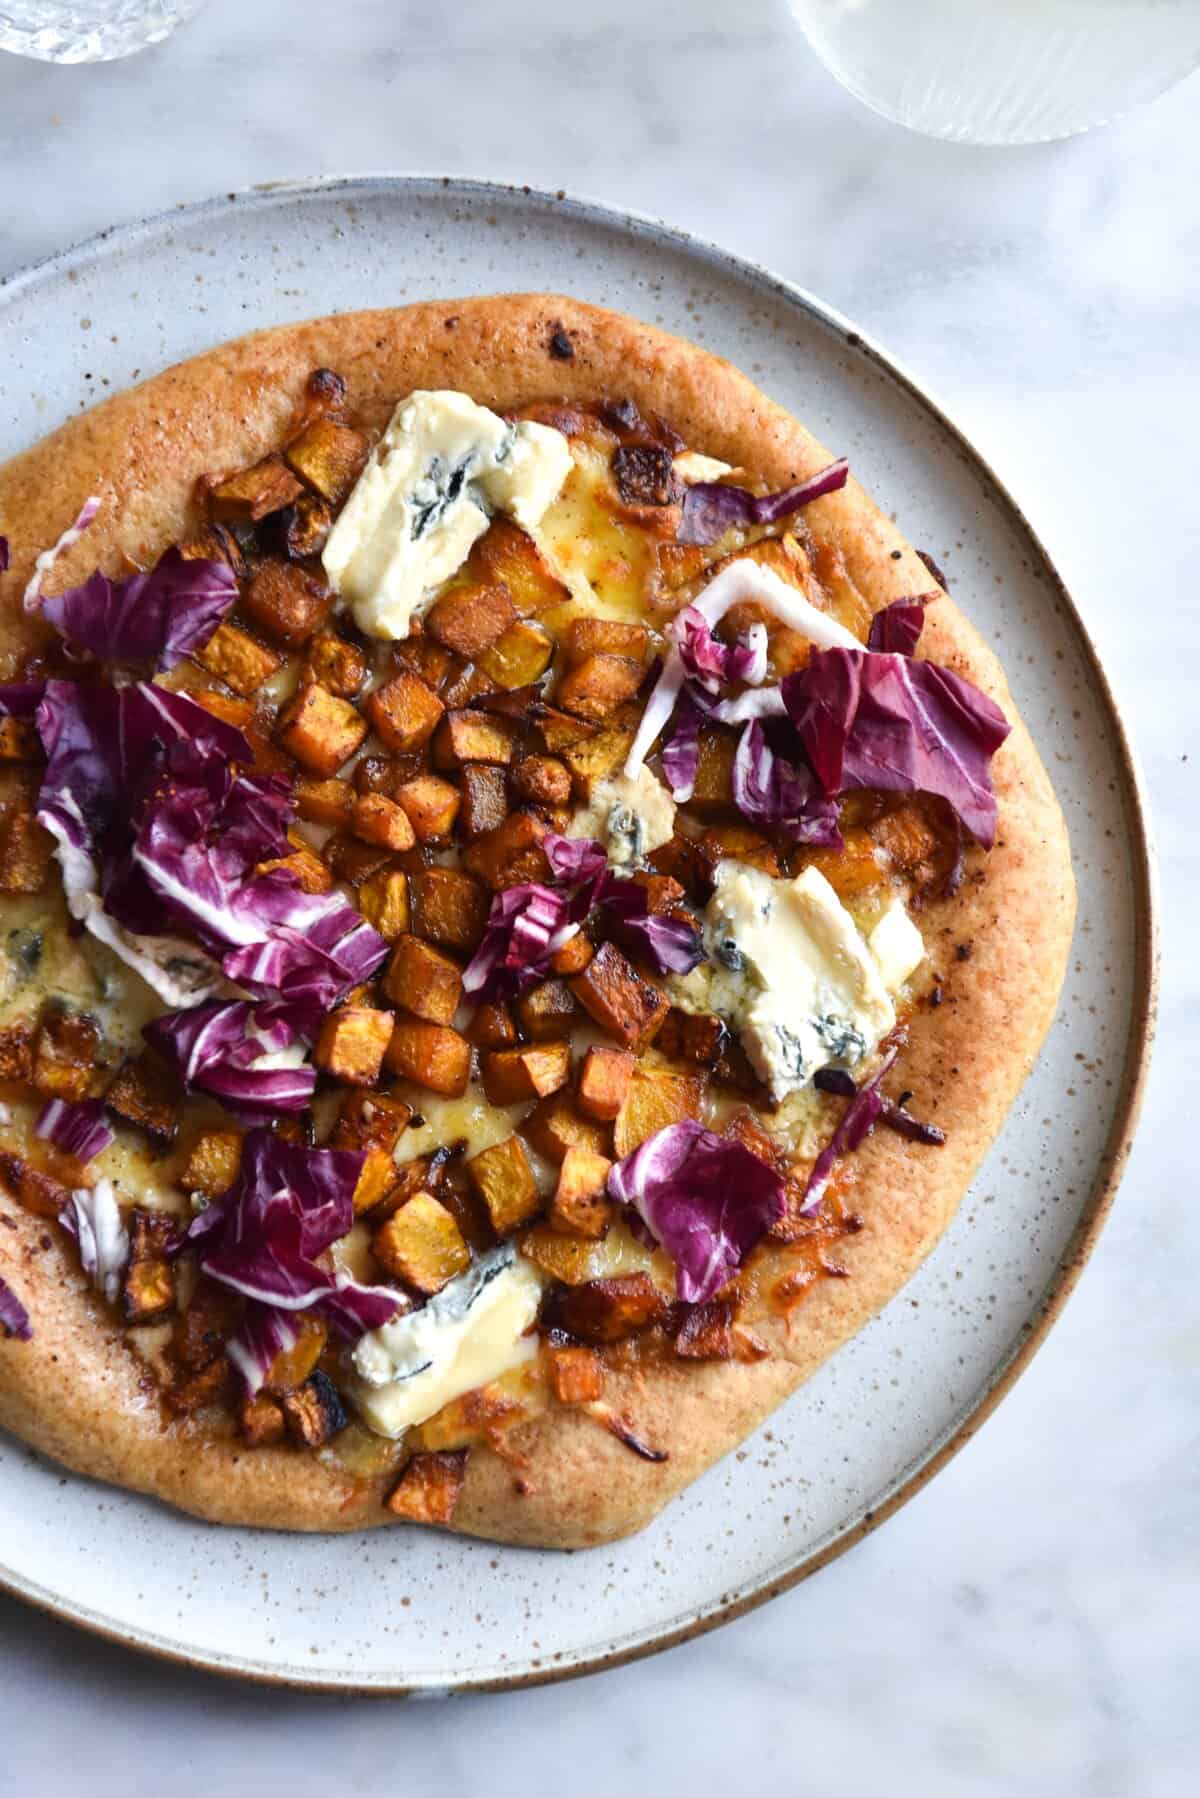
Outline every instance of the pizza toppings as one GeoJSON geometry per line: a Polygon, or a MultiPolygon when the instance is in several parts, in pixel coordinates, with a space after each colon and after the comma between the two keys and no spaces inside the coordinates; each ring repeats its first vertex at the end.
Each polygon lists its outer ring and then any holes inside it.
{"type": "Polygon", "coordinates": [[[33,1332],[28,1311],[4,1279],[0,1276],[0,1329],[7,1337],[25,1341],[32,1340],[33,1332]]]}
{"type": "Polygon", "coordinates": [[[83,1270],[95,1287],[111,1305],[117,1302],[130,1253],[130,1242],[112,1184],[108,1179],[100,1179],[94,1187],[76,1189],[58,1218],[59,1223],[76,1241],[83,1270]]]}
{"type": "Polygon", "coordinates": [[[703,546],[712,544],[733,528],[776,523],[791,516],[814,500],[844,487],[849,475],[849,463],[841,458],[807,481],[760,497],[743,487],[716,482],[697,482],[689,487],[684,497],[678,539],[681,543],[703,546]]]}
{"type": "Polygon", "coordinates": [[[882,1114],[886,1102],[881,1090],[882,1081],[896,1059],[900,1049],[894,1046],[887,1054],[874,1076],[861,1087],[856,1089],[832,1136],[815,1160],[805,1188],[802,1215],[811,1215],[820,1205],[825,1189],[838,1158],[854,1151],[871,1132],[882,1114]]]}
{"type": "Polygon", "coordinates": [[[83,584],[41,601],[41,612],[75,651],[85,651],[102,661],[147,662],[166,671],[205,646],[238,599],[238,587],[231,568],[223,560],[185,559],[177,549],[169,549],[151,571],[114,582],[97,570],[83,584]]]}
{"type": "Polygon", "coordinates": [[[310,1105],[317,1078],[315,1069],[305,1064],[305,1051],[292,1020],[285,1014],[242,1001],[211,1000],[185,1010],[167,1013],[145,1025],[143,1035],[189,1091],[209,1094],[232,1111],[248,1119],[302,1112],[310,1105]]]}
{"type": "Polygon", "coordinates": [[[85,1164],[114,1142],[114,1133],[104,1121],[104,1105],[98,1100],[75,1102],[55,1098],[46,1102],[38,1116],[34,1130],[34,1135],[49,1141],[81,1164],[85,1164]]]}

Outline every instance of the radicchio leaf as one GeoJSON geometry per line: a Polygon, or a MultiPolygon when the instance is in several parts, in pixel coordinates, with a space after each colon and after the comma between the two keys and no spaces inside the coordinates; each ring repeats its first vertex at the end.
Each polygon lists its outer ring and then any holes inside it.
{"type": "Polygon", "coordinates": [[[286,1058],[300,1035],[291,1019],[278,1014],[268,1018],[264,1007],[258,1013],[249,1002],[215,1000],[164,1015],[143,1026],[143,1036],[176,1071],[187,1089],[206,1093],[240,1116],[250,1118],[305,1111],[316,1086],[316,1071],[311,1065],[295,1065],[286,1058]]]}
{"type": "Polygon", "coordinates": [[[772,830],[782,830],[796,842],[815,847],[842,848],[836,803],[824,794],[812,771],[804,763],[788,758],[778,730],[754,720],[747,724],[739,740],[732,771],[734,803],[746,819],[772,830]]]}
{"type": "Polygon", "coordinates": [[[34,719],[45,691],[45,681],[22,681],[0,684],[0,717],[10,717],[26,720],[34,719]]]}
{"type": "Polygon", "coordinates": [[[1011,729],[999,707],[969,682],[939,665],[901,655],[836,648],[812,653],[806,668],[781,682],[785,704],[827,796],[858,788],[930,793],[945,798],[971,836],[987,848],[994,842],[997,810],[989,763],[1011,729]]]}
{"type": "Polygon", "coordinates": [[[697,483],[689,487],[684,495],[677,539],[681,543],[706,546],[716,541],[731,528],[773,523],[794,513],[814,500],[845,486],[849,472],[847,459],[839,459],[807,481],[760,497],[739,486],[716,483],[697,483]]]}
{"type": "MultiPolygon", "coordinates": [[[[900,1053],[897,1046],[888,1052],[875,1076],[861,1088],[855,1089],[848,1105],[829,1142],[816,1158],[806,1186],[801,1216],[812,1215],[819,1207],[829,1178],[837,1159],[855,1150],[872,1130],[882,1114],[886,1102],[880,1090],[881,1082],[900,1053]]],[[[828,1081],[818,1078],[823,1091],[835,1090],[828,1081]]],[[[839,1070],[819,1070],[819,1077],[839,1070]]],[[[836,1090],[844,1092],[844,1084],[839,1083],[836,1090]]]]}
{"type": "Polygon", "coordinates": [[[26,1341],[32,1339],[33,1333],[28,1312],[4,1279],[0,1276],[0,1330],[8,1337],[26,1341]]]}
{"type": "Polygon", "coordinates": [[[493,898],[482,941],[463,973],[463,989],[467,997],[480,1002],[514,997],[545,976],[553,953],[579,929],[570,919],[570,905],[566,894],[539,883],[527,883],[505,889],[493,898]]]}
{"type": "Polygon", "coordinates": [[[686,675],[715,697],[730,680],[739,679],[753,685],[759,685],[765,677],[767,668],[767,635],[765,627],[757,621],[745,635],[735,643],[727,644],[716,637],[708,620],[695,606],[687,606],[668,625],[668,634],[678,650],[686,675]]]}
{"type": "Polygon", "coordinates": [[[649,894],[641,882],[613,877],[605,881],[596,902],[604,917],[607,932],[617,943],[643,956],[661,973],[687,974],[702,960],[700,928],[697,920],[651,912],[649,894]]]}
{"type": "Polygon", "coordinates": [[[685,688],[680,697],[674,715],[674,729],[661,754],[661,768],[676,804],[684,804],[692,798],[699,767],[699,732],[707,714],[685,688]]]}
{"type": "Polygon", "coordinates": [[[149,661],[166,670],[204,646],[236,602],[239,593],[233,570],[224,561],[186,558],[175,548],[170,548],[151,571],[114,582],[97,570],[81,585],[42,601],[43,615],[74,648],[85,650],[102,660],[149,661]]]}
{"type": "Polygon", "coordinates": [[[100,1179],[94,1187],[75,1190],[59,1215],[60,1226],[76,1240],[83,1270],[110,1304],[117,1302],[124,1272],[129,1260],[130,1245],[112,1184],[108,1179],[100,1179]]]}
{"type": "Polygon", "coordinates": [[[52,1098],[43,1106],[35,1125],[35,1135],[49,1141],[81,1163],[87,1163],[114,1141],[114,1133],[104,1120],[105,1107],[100,1099],[75,1103],[52,1098]]]}
{"type": "Polygon", "coordinates": [[[867,642],[868,651],[912,656],[922,633],[925,615],[926,600],[902,598],[892,602],[873,616],[867,642]]]}
{"type": "Polygon", "coordinates": [[[9,542],[6,536],[0,535],[0,573],[7,572],[10,564],[10,551],[9,542]]]}
{"type": "Polygon", "coordinates": [[[783,1183],[777,1172],[740,1143],[716,1136],[692,1119],[660,1130],[609,1172],[607,1191],[616,1202],[632,1206],[651,1234],[676,1263],[678,1297],[689,1304],[711,1299],[738,1269],[759,1240],[782,1215],[786,1204],[783,1183]]]}

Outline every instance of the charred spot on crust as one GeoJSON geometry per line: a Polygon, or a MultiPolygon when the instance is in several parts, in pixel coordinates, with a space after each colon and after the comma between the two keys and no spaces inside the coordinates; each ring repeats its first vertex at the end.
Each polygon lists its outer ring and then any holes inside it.
{"type": "Polygon", "coordinates": [[[564,361],[573,360],[575,352],[572,340],[561,324],[556,322],[551,331],[548,347],[550,357],[555,360],[564,361]]]}

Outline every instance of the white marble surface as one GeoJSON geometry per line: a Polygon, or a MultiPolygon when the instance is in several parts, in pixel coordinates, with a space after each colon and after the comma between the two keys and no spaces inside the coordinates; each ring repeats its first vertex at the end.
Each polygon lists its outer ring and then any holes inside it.
{"type": "Polygon", "coordinates": [[[436,1784],[444,1798],[503,1797],[561,1780],[576,1798],[651,1788],[667,1797],[745,1782],[748,1764],[787,1791],[1040,1798],[1180,1798],[1200,1786],[1196,1539],[1200,1224],[1190,1146],[1200,964],[1186,932],[1200,868],[1193,823],[1199,684],[1190,662],[1200,541],[1196,445],[1200,312],[1199,88],[1195,82],[1107,131],[1063,145],[1012,152],[972,151],[913,139],[855,106],[812,61],[780,0],[665,0],[656,8],[618,0],[600,14],[537,0],[499,10],[467,4],[441,23],[411,0],[363,0],[336,10],[305,0],[217,0],[172,43],[122,66],[59,71],[0,57],[0,273],[111,223],[213,192],[308,173],[370,169],[473,173],[560,187],[663,216],[779,269],[856,317],[938,391],[1025,503],[1087,613],[1128,711],[1149,781],[1159,834],[1166,928],[1164,1021],[1141,1134],[1116,1211],[1081,1287],[1034,1365],[976,1440],[902,1514],[815,1580],[756,1614],[662,1658],[571,1685],[439,1707],[308,1697],[231,1686],[150,1663],[0,1600],[0,1792],[58,1796],[86,1781],[91,1798],[162,1789],[179,1798],[278,1783],[296,1797],[436,1784]]]}

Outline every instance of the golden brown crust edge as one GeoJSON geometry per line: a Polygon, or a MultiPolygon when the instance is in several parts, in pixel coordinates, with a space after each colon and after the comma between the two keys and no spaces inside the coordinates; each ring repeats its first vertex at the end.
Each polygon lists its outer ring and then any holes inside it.
{"type": "MultiPolygon", "coordinates": [[[[454,1528],[498,1540],[567,1548],[611,1540],[640,1528],[677,1492],[744,1437],[905,1283],[944,1230],[1032,1064],[1054,1013],[1070,947],[1075,897],[1065,827],[1045,771],[1015,711],[998,662],[948,598],[931,608],[922,649],[989,691],[1015,723],[995,763],[1001,838],[954,901],[921,919],[934,963],[946,974],[942,1008],[915,1016],[903,1072],[949,1135],[936,1152],[878,1132],[859,1154],[862,1232],[844,1245],[850,1279],[821,1281],[778,1337],[779,1357],[760,1363],[665,1367],[642,1381],[610,1381],[610,1398],[645,1440],[670,1452],[662,1466],[641,1461],[590,1419],[562,1410],[537,1420],[517,1437],[528,1463],[518,1495],[512,1470],[490,1453],[473,1452],[454,1528]]],[[[67,585],[98,563],[115,567],[122,551],[145,561],[182,533],[196,474],[239,467],[276,442],[311,367],[329,364],[348,378],[351,403],[384,419],[395,399],[417,386],[456,386],[501,409],[539,397],[627,397],[670,418],[691,446],[758,471],[774,486],[807,476],[829,461],[828,451],[730,364],[652,327],[563,297],[504,296],[349,315],[258,333],[169,370],[67,425],[0,470],[0,519],[13,539],[13,570],[0,581],[0,676],[38,630],[20,616],[20,595],[37,548],[54,539],[93,491],[106,502],[86,541],[62,560],[52,585],[67,585]],[[557,326],[573,340],[572,360],[551,359],[548,341],[557,326]]],[[[44,1226],[1,1201],[0,1270],[28,1304],[37,1332],[31,1344],[0,1341],[0,1424],[76,1470],[154,1495],[213,1521],[293,1529],[358,1529],[389,1521],[378,1486],[354,1484],[321,1461],[279,1450],[253,1451],[179,1423],[166,1428],[133,1357],[44,1226]]],[[[931,587],[929,574],[897,530],[854,483],[807,509],[813,535],[839,545],[853,578],[875,605],[931,587]]]]}

